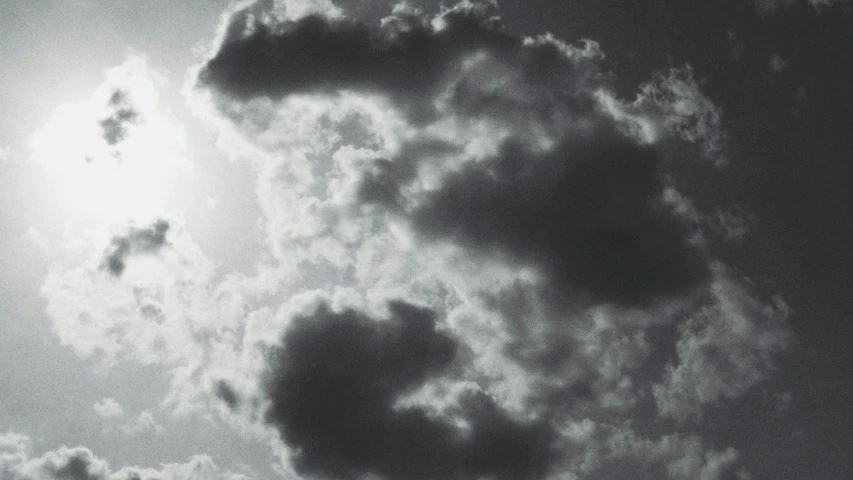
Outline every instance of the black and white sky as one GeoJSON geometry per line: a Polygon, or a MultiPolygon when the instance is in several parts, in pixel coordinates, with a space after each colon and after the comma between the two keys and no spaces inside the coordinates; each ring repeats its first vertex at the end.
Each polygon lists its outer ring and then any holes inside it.
{"type": "Polygon", "coordinates": [[[207,0],[1,0],[0,16],[0,480],[848,480],[853,478],[853,194],[853,4],[845,0],[207,0]]]}

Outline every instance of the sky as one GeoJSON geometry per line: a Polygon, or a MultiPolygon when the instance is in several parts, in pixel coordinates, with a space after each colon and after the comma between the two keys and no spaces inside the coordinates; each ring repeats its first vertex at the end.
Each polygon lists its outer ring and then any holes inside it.
{"type": "Polygon", "coordinates": [[[853,7],[848,0],[443,0],[119,0],[3,0],[0,4],[0,356],[0,479],[5,480],[764,480],[847,480],[853,477],[853,352],[853,194],[853,7]]]}

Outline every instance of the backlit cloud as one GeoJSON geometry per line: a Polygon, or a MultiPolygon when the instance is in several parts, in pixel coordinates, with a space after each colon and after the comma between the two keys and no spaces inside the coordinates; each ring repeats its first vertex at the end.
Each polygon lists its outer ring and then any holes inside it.
{"type": "MultiPolygon", "coordinates": [[[[123,360],[164,367],[170,384],[162,410],[219,419],[247,434],[267,440],[286,471],[304,477],[410,479],[670,478],[674,480],[748,478],[740,452],[688,430],[720,402],[737,400],[768,379],[791,342],[785,301],[759,291],[715,255],[715,244],[748,234],[749,219],[724,201],[703,212],[681,189],[680,174],[697,168],[712,175],[728,162],[723,110],[702,93],[702,82],[688,65],[661,72],[639,85],[633,99],[617,95],[601,46],[589,39],[570,44],[550,34],[522,38],[504,28],[495,3],[466,1],[432,12],[401,3],[387,18],[363,22],[330,5],[260,1],[241,5],[226,18],[209,57],[196,69],[186,92],[194,110],[218,129],[220,149],[250,165],[255,178],[263,259],[253,274],[222,273],[190,234],[179,214],[114,225],[81,263],[52,268],[42,289],[59,341],[107,367],[123,360]]],[[[107,110],[94,117],[100,147],[125,149],[153,117],[118,89],[105,89],[107,110]]],[[[146,409],[123,426],[129,436],[159,432],[161,419],[146,409]]],[[[95,407],[114,417],[117,409],[104,399],[95,407]]],[[[110,474],[156,478],[157,472],[110,474]]]]}
{"type": "MultiPolygon", "coordinates": [[[[265,419],[278,430],[299,472],[345,478],[374,474],[390,478],[440,478],[457,475],[520,478],[550,474],[567,478],[630,475],[624,466],[640,462],[646,472],[675,479],[747,476],[735,448],[715,449],[700,438],[669,430],[665,418],[700,418],[703,409],[741,396],[772,373],[775,357],[790,345],[784,302],[763,300],[731,270],[720,266],[707,240],[731,238],[734,218],[697,209],[676,187],[679,171],[725,166],[727,142],[722,110],[706,97],[690,66],[669,70],[639,86],[636,99],[619,98],[601,64],[605,54],[593,40],[571,45],[549,34],[526,39],[506,31],[492,2],[463,2],[433,14],[402,4],[376,27],[339,15],[281,19],[237,10],[208,60],[199,68],[192,98],[200,112],[218,117],[222,145],[236,157],[248,159],[256,172],[267,243],[286,275],[281,288],[291,296],[272,322],[285,330],[281,343],[274,343],[262,396],[270,401],[265,419]],[[469,463],[465,453],[489,459],[495,436],[524,459],[513,472],[491,463],[469,463]],[[404,348],[406,316],[425,319],[442,333],[423,333],[418,341],[439,343],[404,348]],[[658,436],[643,436],[627,419],[655,423],[662,416],[658,436]],[[404,459],[425,456],[447,459],[434,465],[404,459]],[[478,434],[488,426],[506,425],[507,433],[478,434]],[[397,349],[411,353],[384,367],[397,349]],[[677,332],[673,344],[660,331],[677,332]],[[319,307],[329,297],[338,307],[319,307]],[[473,412],[496,412],[483,420],[473,412]],[[416,431],[421,443],[406,441],[416,431]]],[[[220,382],[214,392],[232,410],[251,391],[220,382]]]]}

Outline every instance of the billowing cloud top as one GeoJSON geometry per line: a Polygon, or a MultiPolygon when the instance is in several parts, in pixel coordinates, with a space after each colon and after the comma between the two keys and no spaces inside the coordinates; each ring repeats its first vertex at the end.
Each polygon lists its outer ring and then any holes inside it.
{"type": "MultiPolygon", "coordinates": [[[[645,440],[629,420],[666,429],[666,419],[701,422],[703,411],[720,400],[739,398],[770,375],[775,356],[790,345],[784,301],[762,302],[754,286],[716,259],[713,246],[731,237],[719,227],[724,205],[704,214],[678,190],[680,172],[724,166],[726,142],[721,110],[702,94],[689,66],[665,72],[641,86],[633,102],[618,97],[600,63],[605,56],[594,41],[570,45],[548,34],[524,39],[505,30],[492,2],[463,2],[432,15],[402,3],[375,28],[347,17],[314,15],[277,21],[242,9],[233,15],[212,56],[198,69],[197,88],[211,94],[212,107],[232,122],[226,129],[236,152],[251,147],[271,160],[257,163],[271,246],[299,270],[340,272],[325,290],[352,289],[376,312],[376,300],[396,297],[430,306],[430,311],[393,303],[390,320],[359,311],[322,308],[294,319],[270,361],[265,397],[271,402],[266,418],[295,453],[295,464],[301,473],[342,478],[374,474],[386,478],[534,478],[568,472],[584,477],[603,468],[617,477],[633,461],[667,478],[715,478],[742,474],[736,450],[717,451],[679,433],[645,440]],[[422,409],[394,405],[408,394],[420,399],[422,409]],[[449,337],[434,332],[433,319],[441,317],[449,337]],[[405,334],[417,324],[424,329],[416,338],[405,334]],[[498,460],[513,454],[512,469],[498,460]],[[279,217],[285,211],[303,212],[302,216],[279,217]],[[661,421],[646,416],[655,408],[661,421]]],[[[221,388],[222,399],[237,398],[221,388]]]]}

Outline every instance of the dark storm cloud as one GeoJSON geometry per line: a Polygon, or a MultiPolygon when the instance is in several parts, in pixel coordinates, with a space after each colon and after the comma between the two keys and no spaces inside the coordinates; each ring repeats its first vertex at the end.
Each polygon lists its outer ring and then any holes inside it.
{"type": "Polygon", "coordinates": [[[126,260],[129,255],[141,253],[155,253],[166,244],[166,235],[170,227],[166,220],[161,219],[144,228],[131,227],[127,234],[113,238],[107,256],[101,266],[115,276],[121,276],[126,267],[126,260]]]}
{"type": "MultiPolygon", "coordinates": [[[[553,82],[561,83],[573,77],[561,75],[567,71],[554,68],[569,63],[556,44],[549,42],[525,43],[523,39],[504,31],[491,6],[487,4],[458,5],[435,18],[443,25],[437,28],[428,17],[399,13],[389,18],[382,29],[373,29],[352,20],[332,20],[317,16],[311,16],[276,27],[257,24],[250,35],[236,39],[227,39],[213,58],[209,60],[199,74],[199,82],[237,100],[245,100],[262,96],[278,99],[299,93],[332,93],[342,90],[377,92],[392,98],[396,105],[407,107],[415,119],[429,118],[434,101],[451,82],[456,82],[451,93],[451,103],[466,114],[482,114],[496,109],[507,115],[522,105],[527,116],[538,112],[546,116],[552,113],[547,95],[540,95],[535,106],[496,92],[482,92],[477,83],[458,78],[462,62],[474,54],[485,54],[499,61],[512,63],[521,68],[523,80],[532,84],[553,82]]],[[[233,23],[246,22],[242,15],[234,15],[233,23]]]]}
{"type": "MultiPolygon", "coordinates": [[[[485,254],[494,254],[519,263],[536,265],[561,290],[580,288],[590,291],[596,300],[632,304],[643,304],[659,296],[683,293],[708,278],[707,260],[701,250],[687,241],[692,233],[686,222],[662,199],[664,186],[657,168],[658,162],[653,148],[640,146],[616,132],[604,130],[586,139],[568,140],[549,153],[534,153],[521,143],[506,142],[497,156],[470,165],[449,177],[408,215],[416,229],[429,238],[449,240],[485,254]]],[[[395,202],[400,188],[408,179],[408,161],[381,162],[378,173],[367,178],[362,189],[363,200],[373,202],[395,202]]]]}
{"type": "Polygon", "coordinates": [[[105,142],[110,146],[114,146],[126,139],[128,132],[128,126],[137,123],[140,118],[139,112],[131,105],[126,93],[121,90],[115,90],[108,100],[108,107],[111,112],[107,117],[100,120],[99,122],[105,142]]]}
{"type": "Polygon", "coordinates": [[[390,303],[391,318],[377,321],[351,309],[337,314],[322,305],[312,316],[296,318],[284,337],[283,344],[271,357],[266,386],[271,405],[266,420],[278,429],[283,440],[294,449],[296,470],[323,478],[349,479],[371,474],[397,480],[463,478],[524,479],[543,478],[551,460],[552,430],[542,423],[524,424],[514,421],[484,394],[472,394],[464,400],[460,413],[470,427],[461,429],[419,407],[402,407],[395,404],[402,395],[413,392],[431,378],[447,373],[457,357],[457,345],[451,338],[437,331],[434,312],[400,302],[390,303]]]}

